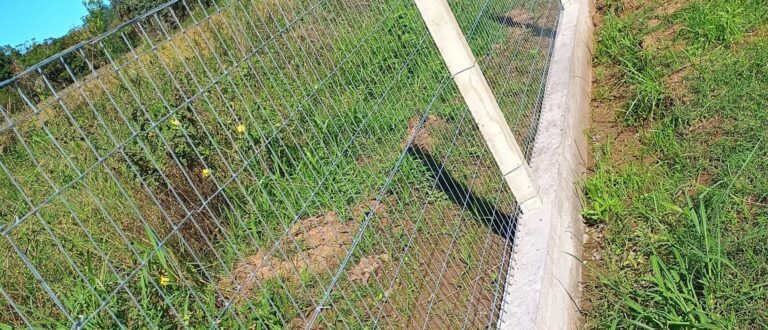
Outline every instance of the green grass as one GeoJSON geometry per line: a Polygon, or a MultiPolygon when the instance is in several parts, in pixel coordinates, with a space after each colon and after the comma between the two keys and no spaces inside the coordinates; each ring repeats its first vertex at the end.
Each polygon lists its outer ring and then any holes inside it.
{"type": "MultiPolygon", "coordinates": [[[[0,326],[71,327],[70,322],[45,290],[51,289],[74,319],[87,318],[89,328],[208,327],[237,328],[245,324],[261,328],[285,328],[319,301],[336,269],[300,272],[296,281],[278,277],[264,281],[219,316],[228,295],[220,285],[237,262],[270,248],[296,220],[336,211],[344,224],[358,226],[365,220],[353,211],[376,197],[396,163],[399,169],[384,192],[386,204],[363,234],[349,265],[366,256],[386,253],[404,268],[391,293],[385,277],[360,284],[342,278],[319,322],[333,326],[374,322],[368,311],[385,299],[397,315],[412,316],[429,301],[418,296],[418,291],[431,289],[425,279],[422,261],[433,257],[422,247],[447,239],[445,265],[464,268],[457,300],[467,304],[472,295],[493,296],[506,243],[489,237],[487,205],[513,214],[513,199],[494,170],[494,164],[453,85],[442,86],[448,76],[413,5],[405,2],[371,2],[360,8],[336,0],[322,2],[316,13],[303,17],[293,16],[308,8],[296,0],[278,3],[286,14],[270,22],[267,16],[278,4],[234,1],[230,8],[198,25],[186,22],[188,33],[161,44],[162,35],[150,36],[157,49],[150,49],[149,40],[132,40],[133,53],[113,59],[121,69],[118,73],[103,71],[99,80],[87,77],[83,87],[65,87],[60,103],[48,103],[43,80],[31,74],[25,92],[43,110],[38,114],[25,107],[8,108],[17,126],[1,133],[0,226],[11,229],[0,244],[4,269],[0,287],[17,305],[0,304],[0,326]],[[429,165],[416,157],[399,158],[409,133],[408,123],[428,109],[445,123],[429,129],[432,159],[447,160],[445,171],[480,199],[468,201],[476,212],[462,212],[461,205],[433,185],[434,176],[429,165]],[[260,47],[260,43],[280,28],[286,30],[260,47]],[[49,288],[39,285],[30,267],[40,274],[49,288]],[[405,241],[413,238],[412,254],[404,254],[405,241]],[[476,290],[473,279],[490,284],[476,290]],[[104,298],[108,307],[93,315],[104,298]]],[[[517,62],[527,70],[506,71],[506,66],[490,65],[487,74],[509,119],[529,113],[539,92],[540,74],[525,74],[545,68],[548,41],[526,30],[523,39],[533,44],[522,56],[506,41],[508,31],[495,18],[509,9],[505,2],[452,2],[464,31],[478,24],[469,41],[481,63],[517,62]],[[509,85],[510,74],[529,80],[509,85]]],[[[549,21],[554,23],[556,11],[542,11],[550,2],[525,3],[526,9],[550,14],[549,21]]],[[[285,253],[307,249],[300,241],[282,246],[285,253]]],[[[433,312],[445,315],[446,304],[436,303],[433,312]]],[[[104,42],[120,44],[120,36],[111,36],[104,42]]],[[[458,327],[465,314],[451,320],[458,327]]]]}
{"type": "Polygon", "coordinates": [[[604,23],[599,29],[595,63],[599,74],[595,102],[615,108],[619,131],[632,136],[627,140],[608,141],[598,140],[592,146],[595,163],[592,173],[585,184],[586,199],[584,215],[592,227],[595,247],[585,255],[587,280],[584,303],[588,328],[658,329],[663,328],[723,329],[766,328],[768,323],[766,270],[768,262],[764,241],[768,233],[768,182],[764,173],[768,168],[768,111],[768,37],[765,32],[768,22],[763,1],[695,1],[672,13],[664,13],[659,2],[647,1],[632,9],[608,4],[603,7],[604,23]],[[665,32],[655,48],[646,48],[646,40],[658,31],[665,32]],[[672,82],[669,76],[684,73],[683,83],[672,82]],[[656,26],[647,23],[651,20],[658,22],[656,26]]]}

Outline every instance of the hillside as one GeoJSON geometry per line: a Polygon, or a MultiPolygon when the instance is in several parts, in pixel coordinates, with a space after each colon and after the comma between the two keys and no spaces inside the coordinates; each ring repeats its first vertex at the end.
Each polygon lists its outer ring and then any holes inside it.
{"type": "MultiPolygon", "coordinates": [[[[501,283],[497,274],[507,261],[515,205],[480,138],[413,5],[409,2],[332,0],[315,3],[278,0],[263,2],[233,0],[178,18],[170,6],[124,26],[26,74],[1,90],[14,96],[13,106],[3,108],[5,122],[0,130],[0,218],[10,220],[2,225],[5,272],[0,287],[9,305],[0,305],[0,323],[61,328],[83,322],[94,328],[207,326],[231,328],[253,323],[266,328],[301,325],[344,261],[354,274],[342,279],[321,316],[324,325],[382,322],[393,328],[437,314],[434,326],[493,323],[501,283]],[[468,316],[449,313],[464,304],[479,311],[468,316]],[[437,291],[453,292],[450,299],[434,299],[437,291]],[[426,295],[415,295],[414,288],[434,286],[426,295]],[[67,73],[52,83],[49,72],[67,73]],[[424,277],[424,273],[441,274],[439,279],[424,277]]],[[[521,4],[461,1],[452,2],[471,44],[520,139],[530,139],[552,35],[504,20],[510,16],[532,25],[555,26],[558,5],[548,0],[521,4]],[[526,42],[525,50],[511,40],[526,42]]]]}

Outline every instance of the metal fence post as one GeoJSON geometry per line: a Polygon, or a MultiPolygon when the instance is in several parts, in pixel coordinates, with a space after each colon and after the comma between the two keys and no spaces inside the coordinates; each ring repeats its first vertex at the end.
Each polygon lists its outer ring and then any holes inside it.
{"type": "Polygon", "coordinates": [[[524,213],[541,206],[537,186],[522,152],[477,62],[446,0],[415,0],[416,5],[438,49],[493,156],[506,182],[524,213]]]}

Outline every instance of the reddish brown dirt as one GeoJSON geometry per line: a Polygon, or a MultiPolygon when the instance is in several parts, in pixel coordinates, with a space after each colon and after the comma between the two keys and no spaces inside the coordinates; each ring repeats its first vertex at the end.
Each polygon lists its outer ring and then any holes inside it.
{"type": "MultiPolygon", "coordinates": [[[[494,295],[487,289],[493,285],[493,280],[489,275],[497,272],[498,261],[486,259],[478,269],[472,269],[456,257],[458,247],[454,245],[452,254],[448,255],[450,244],[450,237],[444,236],[437,236],[422,242],[419,246],[419,255],[432,257],[424,259],[421,263],[421,269],[425,275],[424,281],[419,286],[419,293],[415,299],[416,307],[406,325],[406,329],[421,328],[425,323],[427,329],[445,329],[461,326],[466,315],[468,325],[480,327],[491,318],[490,314],[494,312],[494,295]],[[431,310],[427,309],[431,303],[431,310]]],[[[500,251],[492,254],[492,259],[501,258],[500,251]]],[[[480,255],[482,245],[478,245],[475,252],[480,255]]],[[[494,248],[501,245],[497,241],[493,243],[494,248]]]]}
{"type": "MultiPolygon", "coordinates": [[[[644,37],[641,44],[642,49],[653,50],[668,49],[681,50],[686,46],[681,42],[675,42],[676,37],[682,27],[679,25],[673,25],[673,26],[653,32],[644,37]]],[[[649,26],[654,23],[658,24],[658,20],[649,20],[649,26]]]]}
{"type": "Polygon", "coordinates": [[[259,282],[279,277],[284,280],[292,282],[298,282],[303,271],[308,271],[317,273],[331,271],[338,267],[357,230],[357,224],[349,222],[342,224],[337,218],[337,212],[329,212],[324,215],[303,219],[292,226],[288,237],[282,239],[278,248],[284,253],[268,255],[268,251],[260,250],[235,265],[229,278],[225,278],[219,282],[219,286],[225,294],[229,293],[238,300],[244,298],[253,298],[259,282]],[[301,246],[302,251],[295,251],[295,245],[301,246]],[[242,287],[239,294],[235,293],[238,285],[242,287]]]}
{"type": "Polygon", "coordinates": [[[670,15],[675,13],[682,9],[686,4],[690,3],[690,1],[682,0],[673,0],[669,1],[664,1],[661,5],[657,7],[657,12],[661,12],[665,15],[670,15]]]}
{"type": "Polygon", "coordinates": [[[525,25],[534,23],[533,17],[529,10],[523,9],[515,9],[508,12],[506,16],[513,20],[515,22],[521,25],[525,25]]]}
{"type": "Polygon", "coordinates": [[[432,115],[428,115],[421,129],[417,133],[416,130],[421,119],[421,116],[415,116],[410,119],[408,125],[408,133],[402,144],[402,147],[406,147],[406,145],[413,134],[417,134],[413,141],[413,145],[424,150],[430,150],[434,143],[433,134],[435,130],[443,129],[447,126],[445,122],[442,118],[432,115]]]}
{"type": "Polygon", "coordinates": [[[691,93],[689,93],[688,86],[688,81],[685,79],[690,76],[693,70],[691,66],[687,66],[665,77],[663,81],[667,94],[671,97],[673,101],[679,104],[687,104],[692,101],[691,93]]]}
{"type": "MultiPolygon", "coordinates": [[[[464,224],[458,235],[468,235],[475,229],[485,239],[489,240],[487,245],[462,243],[459,239],[454,241],[450,230],[441,231],[435,228],[453,228],[459,221],[472,221],[461,216],[458,206],[438,209],[428,206],[421,225],[434,229],[415,237],[408,256],[412,263],[403,265],[393,287],[384,293],[384,303],[373,299],[363,304],[369,308],[382,308],[383,316],[381,320],[381,328],[406,329],[420,328],[435,329],[458,328],[466,324],[469,328],[484,328],[489,320],[495,317],[499,302],[494,300],[495,296],[494,291],[499,270],[506,269],[506,265],[499,265],[504,256],[506,244],[501,237],[493,235],[487,237],[487,228],[475,227],[471,229],[472,224],[464,224]],[[474,255],[469,264],[462,257],[462,252],[474,255]]],[[[383,271],[370,278],[369,282],[381,281],[389,284],[394,270],[400,261],[396,258],[382,267],[383,271]]],[[[411,222],[410,218],[402,220],[397,216],[392,222],[411,222]]],[[[414,227],[413,223],[402,226],[414,227]]]]}
{"type": "Polygon", "coordinates": [[[391,260],[387,254],[380,254],[378,255],[363,257],[357,264],[349,270],[348,280],[355,281],[359,282],[366,283],[372,275],[376,275],[376,273],[382,269],[382,265],[389,262],[391,260]]]}
{"type": "MultiPolygon", "coordinates": [[[[634,161],[641,160],[641,138],[635,129],[623,126],[617,119],[617,112],[621,110],[627,101],[629,91],[617,87],[610,90],[612,97],[598,101],[594,99],[592,103],[591,118],[592,121],[589,130],[590,135],[593,145],[598,146],[602,143],[609,143],[612,151],[610,155],[612,162],[618,165],[623,164],[628,161],[634,161]]],[[[594,157],[589,157],[590,161],[589,168],[591,171],[593,165],[594,157]]],[[[614,73],[609,73],[606,75],[611,75],[614,73]]]]}

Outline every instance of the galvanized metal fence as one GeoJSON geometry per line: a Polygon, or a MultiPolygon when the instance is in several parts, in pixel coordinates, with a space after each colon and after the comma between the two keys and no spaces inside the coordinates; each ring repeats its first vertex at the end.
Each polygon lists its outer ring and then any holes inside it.
{"type": "MultiPolygon", "coordinates": [[[[30,68],[0,84],[0,235],[0,327],[59,328],[486,328],[496,325],[513,241],[518,208],[412,1],[398,0],[240,0],[216,1],[174,0],[30,68]]],[[[522,149],[530,155],[560,4],[558,0],[455,0],[449,3],[522,149]]]]}

